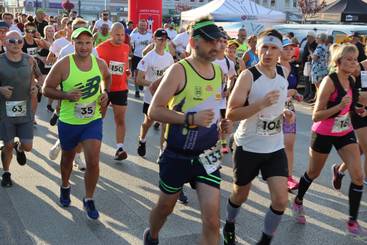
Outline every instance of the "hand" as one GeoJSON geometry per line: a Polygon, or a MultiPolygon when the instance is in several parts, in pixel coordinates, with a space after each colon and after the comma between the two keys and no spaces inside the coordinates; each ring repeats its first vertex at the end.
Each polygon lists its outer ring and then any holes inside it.
{"type": "Polygon", "coordinates": [[[364,104],[362,105],[367,105],[367,91],[360,91],[359,94],[359,103],[364,104]]]}
{"type": "Polygon", "coordinates": [[[288,89],[288,94],[287,92],[288,97],[293,97],[297,95],[297,90],[295,89],[288,89]]]}
{"type": "Polygon", "coordinates": [[[0,88],[0,92],[6,99],[10,99],[13,93],[13,89],[15,89],[11,86],[1,86],[0,88]]]}
{"type": "Polygon", "coordinates": [[[153,96],[154,94],[158,88],[158,87],[160,83],[161,79],[159,79],[153,82],[148,86],[149,90],[150,91],[153,96]]]}
{"type": "Polygon", "coordinates": [[[66,99],[72,102],[74,102],[78,101],[81,97],[82,94],[80,90],[76,89],[75,89],[73,90],[72,90],[66,93],[66,99]]]}
{"type": "Polygon", "coordinates": [[[286,109],[283,112],[284,119],[285,119],[287,123],[291,124],[295,122],[295,113],[293,111],[286,109]]]}
{"type": "Polygon", "coordinates": [[[302,95],[298,93],[297,94],[293,96],[295,100],[299,102],[303,101],[303,95],[302,95]]]}
{"type": "Polygon", "coordinates": [[[220,129],[222,133],[226,134],[230,134],[232,132],[233,128],[233,124],[230,120],[226,119],[222,119],[220,122],[220,129]]]}
{"type": "Polygon", "coordinates": [[[39,90],[37,86],[38,85],[33,85],[31,88],[31,96],[36,96],[38,94],[38,90],[39,90]]]}
{"type": "Polygon", "coordinates": [[[213,110],[209,109],[201,111],[200,111],[195,114],[194,115],[194,125],[205,127],[208,127],[212,122],[214,118],[214,114],[213,110]]]}
{"type": "Polygon", "coordinates": [[[279,98],[280,94],[279,90],[275,90],[268,92],[263,99],[262,102],[263,107],[265,108],[277,103],[279,98]]]}
{"type": "Polygon", "coordinates": [[[126,76],[128,80],[131,76],[131,72],[130,69],[129,69],[124,72],[126,72],[126,76]]]}
{"type": "Polygon", "coordinates": [[[351,102],[351,97],[347,95],[345,95],[342,99],[338,106],[339,109],[342,110],[351,102]]]}
{"type": "Polygon", "coordinates": [[[108,105],[109,100],[108,95],[105,91],[104,93],[102,93],[99,100],[101,107],[107,107],[108,105]]]}

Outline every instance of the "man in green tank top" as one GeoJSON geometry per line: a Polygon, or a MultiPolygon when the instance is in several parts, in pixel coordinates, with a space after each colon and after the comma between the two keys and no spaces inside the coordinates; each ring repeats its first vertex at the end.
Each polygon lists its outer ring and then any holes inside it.
{"type": "Polygon", "coordinates": [[[84,152],[87,166],[85,176],[86,195],[83,199],[84,208],[87,213],[87,217],[91,219],[98,219],[99,214],[94,205],[93,197],[98,179],[99,175],[99,158],[102,136],[102,111],[106,109],[108,101],[107,90],[111,82],[111,75],[105,62],[96,57],[91,54],[93,46],[93,36],[89,29],[85,28],[78,28],[73,33],[71,37],[75,48],[75,53],[63,58],[53,67],[46,80],[43,88],[45,96],[53,99],[57,99],[61,100],[61,104],[58,128],[59,137],[62,151],[61,164],[61,171],[62,183],[60,189],[60,202],[62,206],[67,207],[70,205],[70,186],[69,179],[72,171],[73,163],[77,145],[81,142],[84,152]],[[60,84],[61,90],[56,89],[60,84]]]}
{"type": "Polygon", "coordinates": [[[102,24],[102,25],[99,30],[95,33],[93,37],[94,39],[94,46],[98,46],[101,43],[105,41],[110,38],[109,32],[109,28],[108,24],[102,24]]]}
{"type": "Polygon", "coordinates": [[[165,74],[153,98],[147,115],[153,120],[167,123],[165,139],[165,148],[159,158],[160,172],[159,186],[161,191],[158,203],[151,213],[150,218],[150,227],[144,231],[144,245],[158,244],[158,235],[167,218],[173,210],[180,193],[184,184],[189,182],[198,193],[203,223],[203,233],[201,237],[201,244],[218,244],[220,223],[219,215],[220,207],[220,149],[217,145],[219,134],[219,128],[226,132],[230,132],[231,128],[229,121],[220,119],[220,104],[222,97],[222,74],[219,66],[211,63],[217,56],[219,45],[218,41],[223,35],[217,26],[211,20],[202,20],[194,23],[190,36],[190,44],[193,50],[191,56],[173,65],[165,74]]]}

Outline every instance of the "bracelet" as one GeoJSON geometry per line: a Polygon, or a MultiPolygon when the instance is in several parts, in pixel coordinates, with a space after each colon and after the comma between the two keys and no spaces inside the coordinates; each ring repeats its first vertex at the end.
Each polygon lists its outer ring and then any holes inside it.
{"type": "Polygon", "coordinates": [[[188,127],[194,125],[194,115],[197,113],[195,112],[189,112],[185,113],[185,126],[188,127]]]}

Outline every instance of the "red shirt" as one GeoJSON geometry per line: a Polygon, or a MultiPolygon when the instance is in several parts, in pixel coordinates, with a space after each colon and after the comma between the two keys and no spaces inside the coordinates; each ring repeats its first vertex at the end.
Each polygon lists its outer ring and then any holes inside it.
{"type": "Polygon", "coordinates": [[[124,43],[120,45],[113,45],[109,39],[96,47],[97,52],[99,57],[104,60],[107,64],[112,75],[112,83],[110,87],[110,91],[124,91],[128,90],[127,79],[126,71],[129,69],[129,62],[128,58],[129,56],[129,46],[124,43]]]}

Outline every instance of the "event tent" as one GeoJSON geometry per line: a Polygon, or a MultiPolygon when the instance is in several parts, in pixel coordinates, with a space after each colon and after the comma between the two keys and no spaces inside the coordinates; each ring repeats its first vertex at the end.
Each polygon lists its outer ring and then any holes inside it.
{"type": "Polygon", "coordinates": [[[190,22],[199,18],[211,15],[215,22],[236,22],[245,21],[263,23],[284,23],[286,20],[286,14],[279,11],[272,10],[255,3],[255,2],[248,0],[213,0],[207,4],[197,8],[187,11],[181,12],[181,20],[184,25],[190,22]]]}
{"type": "Polygon", "coordinates": [[[321,20],[329,21],[346,22],[367,22],[367,3],[361,0],[339,0],[331,4],[321,11],[317,17],[321,20]]]}

